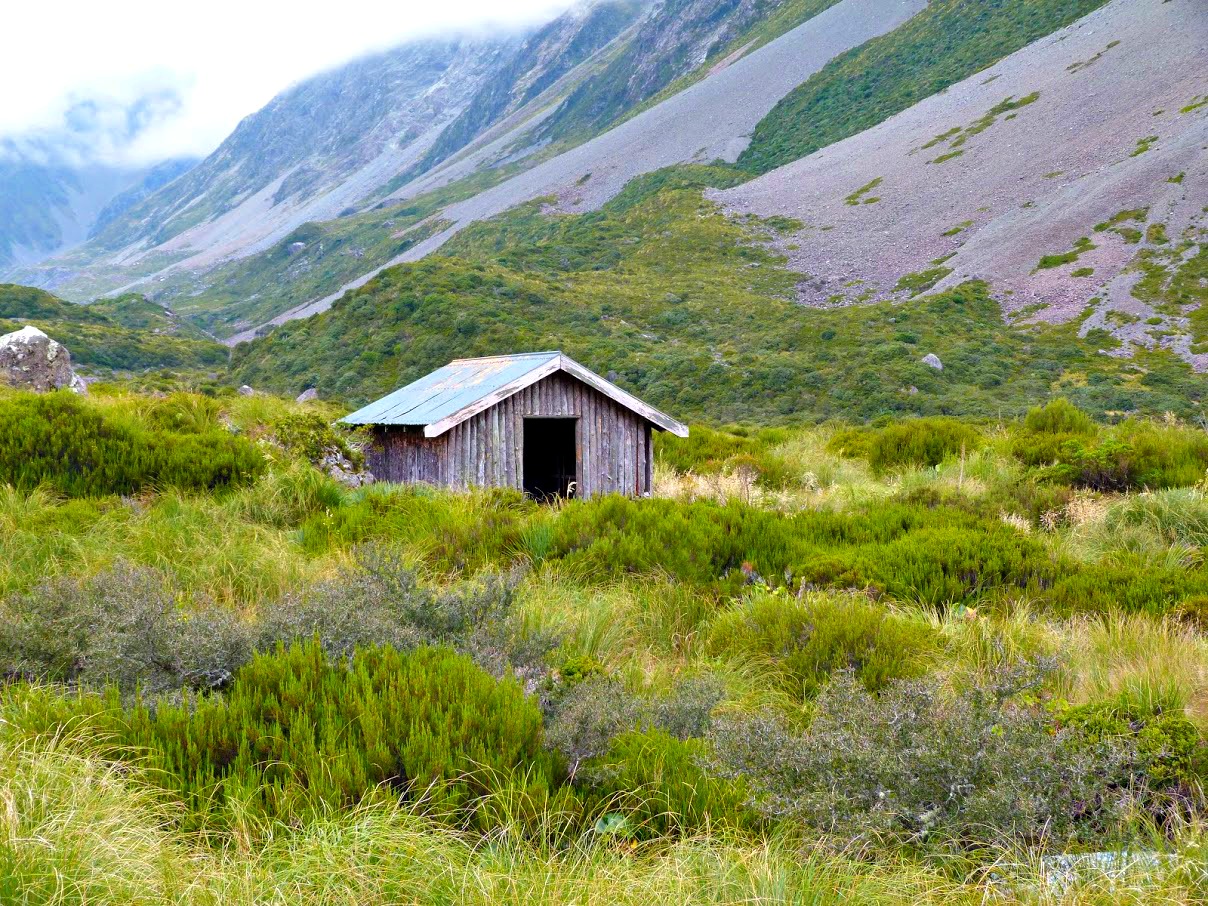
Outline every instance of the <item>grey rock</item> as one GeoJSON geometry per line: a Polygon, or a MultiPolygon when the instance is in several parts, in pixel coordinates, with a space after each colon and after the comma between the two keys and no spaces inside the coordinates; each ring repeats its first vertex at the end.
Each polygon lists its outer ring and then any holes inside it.
{"type": "Polygon", "coordinates": [[[72,368],[69,351],[36,327],[27,326],[17,331],[0,336],[0,382],[41,393],[65,388],[77,393],[86,393],[86,383],[72,368]]]}
{"type": "Polygon", "coordinates": [[[933,353],[929,353],[922,358],[922,363],[936,370],[943,371],[943,365],[938,356],[933,353]]]}
{"type": "Polygon", "coordinates": [[[249,397],[255,395],[255,390],[250,386],[245,384],[238,388],[238,394],[242,396],[247,396],[249,397]]]}
{"type": "Polygon", "coordinates": [[[295,398],[297,403],[305,403],[319,399],[318,398],[318,393],[316,388],[311,387],[305,390],[295,398]]]}

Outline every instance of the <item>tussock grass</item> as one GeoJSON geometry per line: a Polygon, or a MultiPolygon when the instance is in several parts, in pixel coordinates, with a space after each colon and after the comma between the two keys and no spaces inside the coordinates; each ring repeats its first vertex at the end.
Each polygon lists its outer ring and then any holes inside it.
{"type": "Polygon", "coordinates": [[[767,838],[715,835],[644,844],[583,841],[563,850],[523,842],[504,833],[486,840],[435,824],[406,809],[376,806],[315,820],[301,829],[273,826],[254,842],[236,837],[211,843],[170,830],[171,811],[144,781],[119,772],[85,750],[46,739],[17,739],[0,730],[0,901],[16,904],[134,904],[138,906],[185,906],[317,904],[372,906],[403,903],[539,906],[543,904],[808,904],[812,906],[1011,903],[1101,906],[1109,904],[1189,904],[1203,901],[1202,830],[1185,827],[1170,854],[1157,867],[1141,865],[1064,880],[1048,879],[1048,868],[1034,854],[1005,852],[987,866],[967,874],[958,866],[932,867],[904,858],[854,859],[782,834],[767,838]]]}

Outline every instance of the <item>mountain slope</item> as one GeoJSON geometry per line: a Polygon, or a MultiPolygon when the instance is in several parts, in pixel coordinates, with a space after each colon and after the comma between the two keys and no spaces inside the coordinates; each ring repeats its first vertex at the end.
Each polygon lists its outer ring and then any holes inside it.
{"type": "MultiPolygon", "coordinates": [[[[667,0],[641,5],[635,0],[605,0],[565,15],[527,38],[464,43],[448,60],[433,43],[413,45],[302,84],[247,121],[199,168],[117,220],[77,253],[19,273],[20,278],[79,298],[146,285],[184,311],[194,298],[208,312],[221,307],[205,294],[213,286],[221,296],[237,291],[228,267],[248,273],[236,260],[266,252],[268,269],[283,259],[281,243],[306,221],[335,225],[340,218],[383,202],[386,207],[377,223],[414,223],[411,210],[462,199],[579,143],[658,95],[708,72],[707,84],[749,50],[836,2],[830,0],[728,0],[720,6],[696,0],[667,0]],[[448,64],[432,94],[447,101],[434,113],[426,93],[416,112],[415,94],[434,70],[448,64]],[[310,106],[321,127],[317,142],[299,143],[299,122],[309,122],[310,106]],[[381,87],[402,69],[417,76],[383,99],[381,87]],[[382,145],[379,138],[398,132],[400,111],[410,118],[409,132],[382,145]]],[[[324,293],[392,257],[360,259],[378,249],[419,244],[396,235],[408,227],[377,228],[366,219],[364,237],[341,249],[355,260],[332,260],[323,242],[307,247],[306,284],[318,273],[332,273],[324,293]],[[328,259],[316,268],[314,254],[328,259]]],[[[920,8],[924,0],[846,0],[855,11],[854,43],[900,19],[899,10],[920,8]],[[878,17],[878,2],[895,11],[882,23],[860,20],[866,6],[878,17]]],[[[305,300],[273,278],[248,293],[259,310],[276,303],[271,315],[305,300]]],[[[755,106],[765,108],[796,84],[781,73],[756,73],[755,106]],[[769,101],[764,82],[776,88],[769,101]]],[[[716,141],[697,143],[641,162],[635,173],[708,152],[707,144],[719,145],[727,158],[738,152],[716,141]]],[[[817,66],[815,49],[785,61],[798,80],[817,66]]],[[[218,320],[239,324],[238,305],[218,320]]],[[[744,114],[739,132],[755,124],[744,114]]]]}
{"type": "MultiPolygon", "coordinates": [[[[734,161],[741,152],[752,129],[776,102],[837,54],[891,29],[923,8],[926,0],[843,0],[780,37],[616,127],[503,182],[442,208],[439,215],[449,225],[323,298],[291,309],[269,321],[272,325],[325,310],[343,291],[362,285],[384,267],[430,254],[469,223],[492,217],[526,201],[547,196],[556,196],[555,206],[562,210],[591,210],[614,196],[634,177],[672,165],[689,162],[734,161]]],[[[250,338],[255,331],[237,333],[233,341],[250,338]]]]}
{"type": "Polygon", "coordinates": [[[202,266],[230,253],[270,243],[304,221],[334,217],[423,153],[439,132],[460,110],[485,74],[495,66],[514,40],[506,38],[492,41],[451,40],[418,42],[357,62],[299,84],[244,121],[218,149],[188,175],[142,202],[95,237],[88,252],[94,256],[109,253],[123,260],[135,259],[153,249],[202,266]]]}
{"type": "Polygon", "coordinates": [[[802,306],[792,299],[796,276],[772,246],[786,222],[728,218],[701,196],[701,187],[741,179],[732,169],[689,166],[669,169],[636,180],[597,212],[548,215],[538,202],[464,229],[441,255],[389,269],[321,314],[289,323],[232,351],[233,381],[290,394],[315,386],[322,396],[356,403],[380,396],[453,358],[509,350],[559,348],[655,404],[693,419],[769,423],[830,418],[862,419],[890,413],[1008,416],[1058,393],[1093,413],[1174,411],[1187,418],[1199,413],[1208,385],[1168,351],[1140,351],[1131,361],[1097,354],[1113,340],[1101,329],[1079,336],[1081,324],[1006,325],[985,284],[973,282],[904,306],[891,303],[824,309],[802,306]],[[923,361],[930,352],[942,358],[942,372],[923,361]]]}
{"type": "Polygon", "coordinates": [[[529,37],[495,77],[485,82],[458,117],[443,130],[423,159],[409,172],[396,180],[396,185],[402,185],[463,149],[492,126],[536,99],[562,77],[603,48],[641,17],[644,7],[634,0],[617,0],[578,8],[556,19],[529,37]]]}
{"type": "Polygon", "coordinates": [[[1208,58],[1208,8],[1192,0],[1116,0],[1100,10],[869,130],[740,186],[711,196],[735,213],[795,218],[803,225],[783,242],[793,268],[806,275],[797,289],[802,303],[827,306],[887,298],[906,299],[928,286],[944,289],[972,277],[988,281],[1008,314],[1069,321],[1095,301],[1102,311],[1092,325],[1111,328],[1130,343],[1174,347],[1198,367],[1208,367],[1208,331],[1196,326],[1204,289],[1185,269],[1198,267],[1205,236],[1203,210],[1208,203],[1208,105],[1201,103],[1208,58]],[[1171,295],[1183,269],[1183,296],[1171,295]]]}

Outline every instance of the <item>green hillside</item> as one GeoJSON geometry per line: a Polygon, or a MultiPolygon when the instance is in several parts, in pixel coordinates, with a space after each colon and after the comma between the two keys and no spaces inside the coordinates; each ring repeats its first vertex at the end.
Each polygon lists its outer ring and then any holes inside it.
{"type": "Polygon", "coordinates": [[[10,284],[0,284],[0,333],[10,332],[28,324],[37,327],[68,348],[74,364],[93,369],[129,371],[165,368],[218,368],[226,364],[228,353],[225,347],[208,337],[196,326],[136,293],[87,305],[70,304],[40,289],[10,284]]]}
{"type": "Polygon", "coordinates": [[[762,423],[831,418],[871,419],[886,414],[1012,415],[1053,394],[1065,394],[1099,418],[1125,412],[1197,414],[1204,394],[1203,380],[1168,352],[1138,352],[1132,360],[1105,356],[1098,351],[1117,342],[1099,330],[1079,339],[1077,322],[1059,326],[1007,324],[984,284],[972,283],[902,305],[885,304],[824,309],[806,308],[793,301],[796,280],[766,243],[776,235],[776,221],[734,223],[701,197],[701,183],[724,184],[737,176],[718,168],[676,168],[636,181],[598,213],[549,217],[537,203],[464,230],[438,257],[389,269],[321,315],[282,326],[267,337],[234,350],[233,379],[289,394],[314,385],[323,395],[358,403],[377,397],[456,357],[557,347],[654,403],[689,419],[762,423]],[[930,352],[945,366],[938,372],[921,361],[930,352]]]}

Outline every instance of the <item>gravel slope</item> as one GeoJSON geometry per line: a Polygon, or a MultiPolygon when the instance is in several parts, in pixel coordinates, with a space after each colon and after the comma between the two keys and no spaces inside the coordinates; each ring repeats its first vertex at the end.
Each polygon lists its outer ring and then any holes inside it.
{"type": "MultiPolygon", "coordinates": [[[[345,285],[331,295],[287,311],[268,323],[276,324],[324,311],[347,290],[361,286],[384,268],[427,256],[468,223],[494,216],[522,203],[542,196],[556,196],[561,209],[574,212],[597,208],[616,194],[632,178],[676,163],[737,159],[756,124],[783,97],[838,54],[896,27],[927,6],[925,0],[844,0],[768,44],[608,132],[480,194],[445,209],[440,216],[453,225],[399,257],[345,285]]],[[[230,338],[232,344],[252,337],[254,330],[230,338]]]]}
{"type": "MultiPolygon", "coordinates": [[[[1080,315],[1094,298],[1102,299],[1094,324],[1110,326],[1112,309],[1143,319],[1154,312],[1130,295],[1137,252],[1154,243],[1127,243],[1119,234],[1092,228],[1121,211],[1148,207],[1148,219],[1132,226],[1163,223],[1170,238],[1201,241],[1208,195],[1208,105],[1188,110],[1208,89],[1208,5],[1201,0],[1117,0],[1071,26],[1035,43],[977,75],[867,131],[733,189],[710,194],[726,208],[736,212],[793,217],[807,225],[782,243],[793,267],[808,276],[798,290],[804,304],[832,305],[909,295],[893,291],[901,277],[935,268],[937,259],[953,271],[935,286],[939,290],[971,277],[989,280],[1008,315],[1042,306],[1037,317],[1059,322],[1080,315]],[[955,145],[958,133],[924,148],[940,135],[973,125],[1009,97],[1017,101],[1039,92],[1034,102],[998,114],[990,125],[955,145]],[[1068,252],[1085,235],[1097,246],[1062,267],[1036,269],[1042,256],[1068,252]],[[879,177],[880,182],[850,204],[847,197],[879,177]]],[[[1178,337],[1157,337],[1174,324],[1147,330],[1133,325],[1115,332],[1131,342],[1169,345],[1200,368],[1208,367],[1208,356],[1192,356],[1178,337]]]]}

